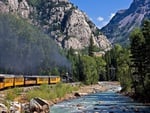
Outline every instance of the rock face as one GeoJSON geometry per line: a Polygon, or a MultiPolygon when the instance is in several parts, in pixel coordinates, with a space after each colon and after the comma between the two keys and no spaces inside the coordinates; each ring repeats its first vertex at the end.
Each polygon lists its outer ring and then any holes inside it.
{"type": "Polygon", "coordinates": [[[129,8],[125,10],[121,10],[117,12],[115,16],[113,17],[109,24],[108,24],[104,27],[101,29],[103,33],[107,36],[112,43],[119,43],[123,44],[128,43],[129,39],[128,40],[129,36],[129,33],[136,27],[140,27],[142,22],[143,22],[144,19],[150,19],[150,0],[133,0],[133,2],[129,8]]]}
{"type": "Polygon", "coordinates": [[[96,46],[104,50],[107,50],[111,48],[111,44],[110,43],[107,39],[100,31],[89,19],[85,13],[81,11],[75,6],[67,0],[1,0],[0,3],[0,12],[3,13],[8,13],[20,15],[21,17],[26,19],[32,24],[44,30],[45,33],[49,34],[49,36],[53,38],[60,47],[68,49],[72,47],[74,49],[83,49],[89,45],[89,39],[92,37],[96,46]]]}

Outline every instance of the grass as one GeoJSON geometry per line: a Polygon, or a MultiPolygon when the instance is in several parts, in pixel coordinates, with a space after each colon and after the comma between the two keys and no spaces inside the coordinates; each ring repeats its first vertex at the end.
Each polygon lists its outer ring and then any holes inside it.
{"type": "Polygon", "coordinates": [[[24,90],[22,88],[18,88],[16,87],[12,89],[8,89],[6,92],[6,100],[13,101],[16,97],[20,95],[20,93],[24,90]]]}
{"type": "Polygon", "coordinates": [[[54,99],[57,98],[63,97],[66,95],[64,94],[70,93],[74,91],[78,90],[78,87],[65,84],[61,83],[59,83],[57,84],[52,86],[51,84],[51,86],[47,85],[41,85],[39,89],[32,90],[27,93],[28,100],[32,99],[30,98],[38,97],[48,100],[54,99]]]}
{"type": "MultiPolygon", "coordinates": [[[[26,99],[28,101],[35,97],[39,97],[46,100],[50,100],[58,98],[64,97],[66,94],[71,93],[74,91],[77,91],[79,88],[79,86],[72,86],[68,84],[60,83],[59,83],[55,85],[45,85],[47,84],[42,85],[37,88],[38,87],[31,89],[33,90],[28,90],[26,93],[25,91],[26,95],[25,97],[26,99]]],[[[6,94],[6,100],[8,101],[12,101],[19,97],[21,93],[24,93],[23,88],[11,88],[13,89],[8,89],[5,94],[6,94]]]]}

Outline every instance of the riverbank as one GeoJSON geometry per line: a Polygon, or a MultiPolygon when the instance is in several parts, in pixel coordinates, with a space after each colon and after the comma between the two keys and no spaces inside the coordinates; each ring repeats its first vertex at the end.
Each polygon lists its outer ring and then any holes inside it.
{"type": "Polygon", "coordinates": [[[20,88],[16,88],[10,89],[0,92],[0,95],[4,95],[2,97],[4,102],[2,103],[5,104],[9,109],[11,108],[16,109],[14,106],[18,105],[23,107],[23,109],[27,106],[29,106],[31,99],[37,97],[41,98],[47,101],[49,105],[50,106],[51,106],[60,102],[67,100],[74,99],[80,97],[84,95],[87,95],[98,92],[102,92],[108,90],[114,86],[120,86],[119,82],[99,82],[98,84],[92,85],[86,85],[75,83],[64,84],[60,84],[52,86],[44,86],[46,85],[41,86],[20,88]],[[13,106],[9,106],[13,103],[15,103],[15,105],[13,106]],[[65,91],[65,95],[64,93],[65,91]]]}
{"type": "Polygon", "coordinates": [[[56,104],[50,107],[50,113],[86,113],[122,113],[149,113],[150,109],[150,106],[139,103],[128,97],[118,93],[114,93],[118,90],[116,89],[121,89],[117,87],[112,87],[111,89],[105,92],[99,92],[94,94],[90,94],[76,99],[65,101],[56,104]]]}
{"type": "Polygon", "coordinates": [[[136,94],[133,92],[121,92],[121,94],[127,96],[131,98],[135,101],[142,103],[145,105],[149,105],[150,107],[150,95],[142,95],[136,94]]]}
{"type": "MultiPolygon", "coordinates": [[[[87,95],[98,92],[102,92],[106,91],[110,89],[110,85],[111,87],[116,86],[120,86],[120,83],[118,82],[99,82],[98,84],[90,85],[86,86],[88,85],[83,85],[79,86],[79,90],[73,92],[65,95],[64,97],[60,98],[53,99],[48,101],[50,105],[51,106],[58,103],[63,101],[77,98],[81,96],[87,95]]],[[[71,84],[70,84],[70,85],[74,86],[71,84]]]]}

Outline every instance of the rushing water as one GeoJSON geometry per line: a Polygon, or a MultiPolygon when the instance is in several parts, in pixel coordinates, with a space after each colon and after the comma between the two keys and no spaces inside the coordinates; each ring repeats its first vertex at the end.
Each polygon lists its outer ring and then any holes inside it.
{"type": "Polygon", "coordinates": [[[51,106],[50,111],[50,113],[150,113],[150,106],[146,106],[140,103],[138,103],[134,101],[130,98],[114,92],[116,91],[114,90],[108,90],[110,91],[99,93],[97,93],[81,97],[77,99],[74,99],[62,102],[63,103],[54,104],[56,105],[51,106]]]}

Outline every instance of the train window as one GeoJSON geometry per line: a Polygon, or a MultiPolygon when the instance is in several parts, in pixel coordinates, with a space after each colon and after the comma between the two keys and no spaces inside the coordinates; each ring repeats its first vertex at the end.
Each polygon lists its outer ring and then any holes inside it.
{"type": "Polygon", "coordinates": [[[0,78],[0,82],[3,82],[4,80],[4,78],[0,78]]]}
{"type": "Polygon", "coordinates": [[[25,80],[36,80],[36,77],[26,77],[25,80]]]}
{"type": "Polygon", "coordinates": [[[55,81],[57,79],[55,78],[51,78],[52,81],[55,81]]]}
{"type": "Polygon", "coordinates": [[[48,80],[48,78],[39,78],[40,81],[44,81],[48,80]]]}
{"type": "Polygon", "coordinates": [[[13,79],[9,78],[4,80],[6,81],[5,82],[9,83],[13,82],[13,79]]]}
{"type": "Polygon", "coordinates": [[[23,78],[15,78],[15,81],[18,82],[22,82],[23,80],[23,78]]]}

